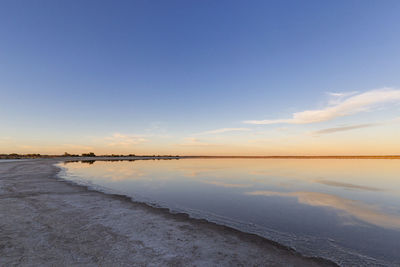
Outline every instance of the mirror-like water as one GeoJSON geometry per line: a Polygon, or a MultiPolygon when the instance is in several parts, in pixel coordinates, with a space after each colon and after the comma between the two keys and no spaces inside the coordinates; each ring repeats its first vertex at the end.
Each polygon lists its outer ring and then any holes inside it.
{"type": "Polygon", "coordinates": [[[185,212],[196,218],[202,218],[249,232],[255,233],[294,248],[303,254],[324,257],[345,265],[400,265],[400,160],[314,159],[184,159],[178,160],[99,161],[75,162],[58,164],[64,168],[60,175],[62,178],[85,184],[106,192],[117,192],[131,197],[136,201],[146,202],[158,206],[167,207],[176,212],[185,212]]]}
{"type": "Polygon", "coordinates": [[[26,159],[0,159],[0,163],[4,163],[3,162],[5,163],[10,162],[20,161],[24,161],[26,159]]]}

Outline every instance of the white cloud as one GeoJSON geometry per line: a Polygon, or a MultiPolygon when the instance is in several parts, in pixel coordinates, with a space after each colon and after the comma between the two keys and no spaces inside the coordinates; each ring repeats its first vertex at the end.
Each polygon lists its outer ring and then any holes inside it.
{"type": "Polygon", "coordinates": [[[104,139],[108,144],[106,145],[111,146],[120,146],[135,145],[143,143],[148,141],[149,140],[143,137],[144,136],[136,135],[127,135],[119,133],[114,133],[112,136],[104,138],[104,139]]]}
{"type": "Polygon", "coordinates": [[[250,131],[252,129],[246,128],[220,128],[222,129],[217,129],[203,132],[196,134],[199,135],[216,134],[218,134],[228,132],[246,131],[250,131]]]}
{"type": "Polygon", "coordinates": [[[342,102],[344,98],[349,97],[353,95],[358,94],[358,92],[357,91],[353,91],[351,92],[329,92],[327,93],[330,98],[328,105],[336,105],[342,102]]]}
{"type": "Polygon", "coordinates": [[[342,97],[337,101],[330,102],[327,107],[323,108],[324,109],[309,110],[293,113],[292,118],[286,119],[260,120],[252,120],[244,121],[244,123],[260,125],[281,123],[296,124],[304,124],[320,122],[331,120],[339,117],[346,116],[365,111],[367,111],[379,105],[394,103],[400,103],[400,90],[392,88],[383,88],[365,92],[348,97],[342,97]]]}
{"type": "Polygon", "coordinates": [[[342,97],[346,95],[346,93],[342,93],[328,92],[328,95],[335,97],[342,97]]]}
{"type": "Polygon", "coordinates": [[[327,92],[328,95],[335,98],[341,98],[346,97],[360,93],[357,91],[352,91],[350,92],[327,92]]]}

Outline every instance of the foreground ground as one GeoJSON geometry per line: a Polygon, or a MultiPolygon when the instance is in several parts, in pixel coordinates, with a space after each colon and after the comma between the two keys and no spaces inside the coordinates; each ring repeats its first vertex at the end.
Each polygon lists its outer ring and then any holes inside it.
{"type": "Polygon", "coordinates": [[[307,258],[265,239],[201,220],[191,219],[184,215],[172,214],[165,210],[152,208],[143,204],[131,202],[128,198],[89,191],[84,187],[71,184],[56,178],[57,168],[53,166],[54,160],[40,160],[0,162],[0,266],[22,265],[27,266],[190,266],[329,266],[333,264],[323,260],[307,258]]]}

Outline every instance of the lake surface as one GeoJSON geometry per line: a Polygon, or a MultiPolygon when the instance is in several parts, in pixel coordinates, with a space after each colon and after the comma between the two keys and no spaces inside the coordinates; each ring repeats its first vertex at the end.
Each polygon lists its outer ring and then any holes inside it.
{"type": "Polygon", "coordinates": [[[129,196],[135,201],[145,202],[154,206],[169,208],[173,212],[184,212],[195,218],[202,218],[266,237],[293,248],[305,255],[319,256],[330,259],[344,266],[355,265],[387,265],[400,266],[400,160],[370,159],[181,159],[177,160],[98,161],[88,161],[64,163],[58,165],[64,168],[59,177],[88,186],[107,193],[117,193],[129,196]]]}
{"type": "Polygon", "coordinates": [[[0,159],[0,163],[6,162],[4,163],[8,162],[23,161],[27,159],[0,159]]]}

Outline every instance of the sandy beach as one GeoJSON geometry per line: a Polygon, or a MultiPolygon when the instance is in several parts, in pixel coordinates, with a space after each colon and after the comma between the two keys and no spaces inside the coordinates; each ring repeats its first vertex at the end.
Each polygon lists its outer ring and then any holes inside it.
{"type": "Polygon", "coordinates": [[[42,159],[4,162],[0,162],[0,266],[161,266],[335,266],[331,262],[321,259],[304,257],[294,251],[266,239],[202,220],[188,218],[186,214],[170,214],[168,210],[155,208],[139,203],[132,202],[128,197],[109,195],[89,190],[85,187],[76,185],[57,178],[58,168],[53,165],[58,160],[42,159]]]}

